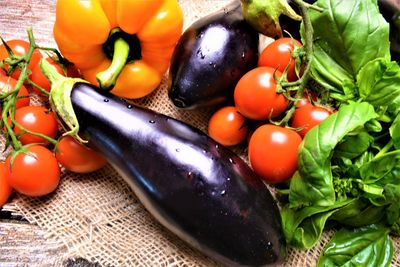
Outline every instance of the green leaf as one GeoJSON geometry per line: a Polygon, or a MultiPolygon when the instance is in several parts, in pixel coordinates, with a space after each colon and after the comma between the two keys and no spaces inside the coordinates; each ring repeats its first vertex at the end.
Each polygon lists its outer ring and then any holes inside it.
{"type": "Polygon", "coordinates": [[[334,220],[340,223],[345,225],[358,227],[363,226],[369,225],[374,223],[378,223],[385,215],[385,211],[384,207],[376,207],[372,205],[368,200],[362,199],[356,199],[349,204],[339,209],[332,215],[330,219],[334,220]]]}
{"type": "Polygon", "coordinates": [[[318,262],[318,267],[339,266],[351,266],[364,267],[377,266],[381,267],[390,266],[393,255],[393,244],[389,235],[389,229],[379,226],[371,225],[366,227],[351,230],[343,228],[336,233],[324,249],[323,253],[318,262]]]}
{"type": "Polygon", "coordinates": [[[389,129],[390,134],[393,142],[393,144],[396,149],[400,149],[400,113],[398,113],[391,126],[389,129]]]}
{"type": "Polygon", "coordinates": [[[388,106],[398,98],[400,98],[400,66],[395,62],[391,62],[383,58],[379,58],[367,63],[363,68],[362,68],[357,76],[357,81],[359,88],[360,97],[365,101],[370,103],[374,106],[388,106]]]}
{"type": "Polygon", "coordinates": [[[372,106],[367,103],[352,103],[348,105],[342,105],[339,110],[330,116],[317,126],[310,130],[303,140],[299,148],[298,155],[299,175],[294,176],[291,180],[290,185],[289,201],[292,208],[312,205],[321,206],[329,206],[335,204],[335,191],[333,186],[331,164],[331,159],[335,147],[345,136],[377,116],[372,106]]]}
{"type": "Polygon", "coordinates": [[[339,143],[336,147],[334,151],[334,157],[343,157],[348,159],[352,159],[357,157],[363,154],[369,148],[373,141],[374,140],[372,136],[367,133],[366,131],[363,131],[359,133],[358,134],[346,136],[343,141],[339,143]]]}
{"type": "Polygon", "coordinates": [[[287,205],[283,207],[281,213],[283,224],[283,229],[287,242],[296,247],[303,249],[308,249],[314,246],[320,238],[326,222],[335,211],[342,207],[350,204],[354,199],[349,200],[339,201],[333,205],[329,206],[312,206],[303,208],[299,210],[292,209],[287,205]]]}
{"type": "Polygon", "coordinates": [[[360,178],[366,183],[374,183],[385,177],[387,175],[396,167],[400,165],[400,150],[396,150],[394,151],[388,152],[378,157],[374,158],[370,161],[361,166],[359,170],[360,178]]]}
{"type": "Polygon", "coordinates": [[[314,30],[314,58],[311,65],[311,70],[312,74],[317,81],[334,92],[344,92],[343,83],[351,83],[356,84],[356,77],[361,68],[370,61],[379,58],[390,59],[389,25],[382,16],[379,11],[376,0],[352,0],[340,1],[318,0],[317,5],[325,11],[319,12],[314,10],[310,10],[310,16],[314,30]]]}

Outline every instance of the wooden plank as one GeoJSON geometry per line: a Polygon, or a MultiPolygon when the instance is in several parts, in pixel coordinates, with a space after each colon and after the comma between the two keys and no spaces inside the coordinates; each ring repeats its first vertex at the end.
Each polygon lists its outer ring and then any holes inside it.
{"type": "Polygon", "coordinates": [[[38,226],[30,223],[19,213],[17,208],[11,203],[0,208],[0,267],[32,266],[45,267],[50,266],[77,267],[100,267],[100,264],[91,262],[82,258],[70,258],[65,260],[62,256],[66,249],[63,245],[58,242],[51,241],[46,238],[46,232],[38,226]]]}
{"type": "Polygon", "coordinates": [[[52,266],[61,265],[60,254],[63,250],[59,244],[46,240],[45,236],[45,232],[41,230],[38,226],[23,222],[11,222],[6,220],[4,221],[0,221],[0,266],[52,266]]]}

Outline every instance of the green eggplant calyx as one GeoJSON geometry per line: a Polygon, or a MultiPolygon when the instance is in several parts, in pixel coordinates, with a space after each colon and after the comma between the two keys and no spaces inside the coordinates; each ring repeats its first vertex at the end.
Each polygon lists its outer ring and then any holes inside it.
{"type": "Polygon", "coordinates": [[[273,38],[277,38],[282,37],[282,30],[279,22],[279,18],[282,14],[287,16],[292,19],[300,21],[302,17],[296,13],[288,3],[284,0],[241,0],[244,18],[250,25],[260,33],[273,38]]]}
{"type": "Polygon", "coordinates": [[[60,121],[62,126],[66,132],[62,135],[70,135],[80,142],[83,143],[87,143],[87,140],[82,139],[79,135],[79,123],[72,105],[71,97],[71,93],[75,84],[79,82],[89,83],[83,79],[75,78],[69,78],[62,75],[58,73],[55,67],[45,60],[40,60],[40,67],[46,77],[50,80],[51,86],[50,96],[49,99],[51,107],[60,121]]]}

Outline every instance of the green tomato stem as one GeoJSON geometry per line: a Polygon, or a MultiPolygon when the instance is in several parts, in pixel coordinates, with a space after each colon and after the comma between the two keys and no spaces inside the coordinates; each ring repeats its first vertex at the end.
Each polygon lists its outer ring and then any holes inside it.
{"type": "Polygon", "coordinates": [[[29,48],[25,56],[21,58],[21,62],[23,62],[23,67],[21,68],[21,72],[16,84],[14,88],[7,97],[8,98],[2,112],[2,119],[12,144],[14,150],[21,150],[22,146],[21,142],[17,138],[11,126],[8,121],[8,115],[10,115],[12,121],[15,117],[15,105],[19,91],[21,88],[28,75],[28,66],[34,51],[37,47],[34,39],[32,30],[30,27],[27,31],[30,44],[29,48]]]}
{"type": "Polygon", "coordinates": [[[12,121],[15,126],[19,128],[22,132],[37,136],[38,137],[39,137],[54,145],[55,145],[59,142],[58,141],[46,135],[32,131],[29,130],[24,127],[20,124],[14,119],[12,117],[12,121]]]}
{"type": "Polygon", "coordinates": [[[13,120],[14,114],[13,109],[15,109],[15,103],[16,95],[12,95],[6,103],[3,109],[2,114],[2,119],[4,126],[5,127],[9,137],[11,140],[12,147],[16,150],[20,150],[22,146],[21,142],[18,140],[11,126],[8,121],[8,113],[11,113],[11,116],[13,120]]]}
{"type": "Polygon", "coordinates": [[[42,87],[32,81],[31,79],[27,78],[27,82],[31,85],[33,86],[40,91],[43,95],[48,96],[49,96],[49,92],[42,87]]]}
{"type": "Polygon", "coordinates": [[[114,51],[111,64],[108,69],[104,71],[97,74],[96,78],[99,83],[100,88],[107,90],[111,90],[115,86],[116,82],[126,63],[129,55],[130,49],[129,44],[122,38],[118,38],[114,44],[114,51]]]}

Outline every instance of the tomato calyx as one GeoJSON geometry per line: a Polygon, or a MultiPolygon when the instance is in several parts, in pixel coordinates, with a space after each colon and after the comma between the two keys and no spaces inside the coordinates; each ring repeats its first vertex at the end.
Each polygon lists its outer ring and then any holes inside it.
{"type": "Polygon", "coordinates": [[[19,63],[25,63],[26,61],[26,57],[24,56],[16,56],[9,45],[7,43],[4,39],[0,37],[0,39],[6,50],[8,54],[8,58],[5,59],[0,62],[0,68],[4,70],[5,71],[7,76],[9,76],[13,73],[15,69],[20,68],[22,69],[23,67],[24,66],[19,63]],[[4,66],[8,66],[7,68],[4,66]]]}

